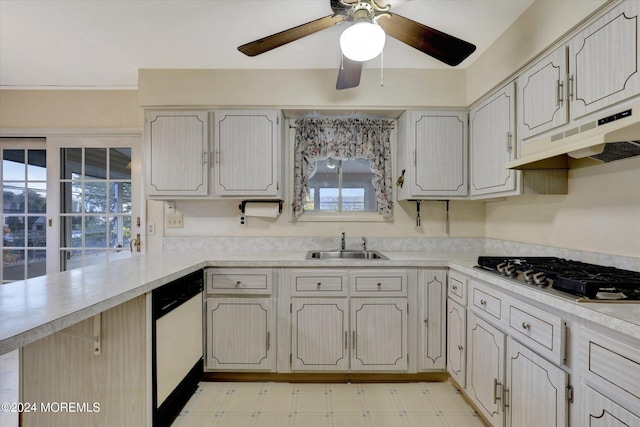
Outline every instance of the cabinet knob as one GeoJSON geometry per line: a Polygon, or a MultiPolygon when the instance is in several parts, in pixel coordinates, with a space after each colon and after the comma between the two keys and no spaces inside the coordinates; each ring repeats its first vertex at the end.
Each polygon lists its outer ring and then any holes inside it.
{"type": "Polygon", "coordinates": [[[457,285],[452,285],[452,289],[455,290],[459,289],[458,288],[457,285]]]}
{"type": "Polygon", "coordinates": [[[528,330],[531,328],[530,324],[525,322],[523,322],[522,325],[523,329],[528,330]]]}
{"type": "Polygon", "coordinates": [[[486,300],[482,299],[481,298],[480,303],[482,306],[486,306],[487,302],[486,300]]]}
{"type": "Polygon", "coordinates": [[[458,345],[458,350],[461,351],[463,350],[463,346],[462,345],[458,345]]]}
{"type": "Polygon", "coordinates": [[[382,286],[382,283],[380,282],[379,283],[378,281],[377,286],[379,290],[382,286]]]}
{"type": "Polygon", "coordinates": [[[242,283],[239,279],[237,282],[236,280],[235,286],[236,288],[240,286],[242,283]]]}
{"type": "Polygon", "coordinates": [[[316,288],[320,288],[321,286],[321,282],[318,282],[316,286],[318,287],[316,288]]]}

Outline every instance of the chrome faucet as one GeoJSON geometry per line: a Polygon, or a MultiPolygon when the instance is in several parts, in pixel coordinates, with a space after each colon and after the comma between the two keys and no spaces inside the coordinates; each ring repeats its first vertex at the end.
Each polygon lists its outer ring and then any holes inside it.
{"type": "Polygon", "coordinates": [[[367,241],[366,237],[363,236],[362,239],[362,245],[363,251],[367,251],[367,241]]]}
{"type": "Polygon", "coordinates": [[[346,234],[347,233],[343,232],[341,234],[341,249],[343,252],[346,248],[346,234]]]}

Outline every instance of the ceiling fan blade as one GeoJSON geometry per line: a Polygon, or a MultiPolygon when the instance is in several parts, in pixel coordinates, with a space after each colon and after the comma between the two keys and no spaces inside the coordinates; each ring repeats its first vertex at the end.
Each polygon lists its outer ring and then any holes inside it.
{"type": "Polygon", "coordinates": [[[459,64],[476,50],[476,46],[472,44],[399,15],[395,14],[391,14],[387,17],[381,17],[377,22],[384,30],[386,34],[435,58],[449,65],[454,66],[459,64]]]}
{"type": "Polygon", "coordinates": [[[331,15],[324,17],[257,40],[238,47],[239,51],[249,56],[255,56],[263,53],[317,32],[329,28],[342,22],[346,17],[339,15],[331,15]]]}
{"type": "Polygon", "coordinates": [[[336,89],[339,90],[351,88],[358,86],[360,82],[362,66],[362,62],[354,61],[349,59],[343,55],[342,63],[339,71],[336,85],[336,89]]]}

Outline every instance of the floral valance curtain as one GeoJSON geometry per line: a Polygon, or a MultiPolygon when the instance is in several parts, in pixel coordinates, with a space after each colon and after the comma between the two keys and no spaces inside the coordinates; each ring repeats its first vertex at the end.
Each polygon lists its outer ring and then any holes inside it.
{"type": "Polygon", "coordinates": [[[393,125],[392,121],[380,119],[344,119],[325,118],[321,119],[300,119],[295,122],[296,128],[294,152],[294,192],[293,211],[296,218],[302,215],[305,200],[309,194],[309,178],[313,173],[316,161],[330,158],[338,160],[350,160],[369,159],[374,177],[373,183],[376,193],[378,212],[387,218],[392,217],[392,180],[390,136],[393,125]]]}

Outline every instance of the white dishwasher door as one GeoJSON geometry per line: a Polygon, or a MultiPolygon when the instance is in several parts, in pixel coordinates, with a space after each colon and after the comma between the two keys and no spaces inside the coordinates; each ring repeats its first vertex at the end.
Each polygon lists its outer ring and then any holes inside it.
{"type": "Polygon", "coordinates": [[[203,356],[203,297],[201,292],[185,302],[175,309],[156,320],[156,359],[158,368],[157,375],[157,388],[156,395],[157,407],[160,407],[165,400],[203,356]]]}

